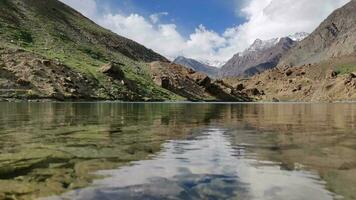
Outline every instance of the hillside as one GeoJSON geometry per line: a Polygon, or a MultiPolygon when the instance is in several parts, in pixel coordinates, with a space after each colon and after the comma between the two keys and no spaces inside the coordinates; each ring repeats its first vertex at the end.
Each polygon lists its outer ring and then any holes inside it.
{"type": "Polygon", "coordinates": [[[292,101],[315,102],[356,101],[356,1],[354,0],[335,11],[310,35],[295,46],[283,57],[277,67],[269,70],[245,80],[233,79],[224,80],[236,87],[256,91],[251,95],[262,101],[292,101]]]}
{"type": "Polygon", "coordinates": [[[219,69],[215,67],[210,66],[202,63],[196,60],[188,58],[182,56],[178,56],[173,62],[174,63],[182,65],[197,72],[200,72],[205,74],[213,78],[217,76],[219,69]]]}
{"type": "Polygon", "coordinates": [[[0,98],[29,98],[39,99],[43,98],[66,99],[100,99],[123,100],[162,100],[180,98],[174,94],[155,85],[149,76],[147,62],[158,61],[168,62],[164,57],[135,42],[115,34],[97,25],[71,8],[56,0],[0,0],[0,7],[0,98]],[[105,71],[101,68],[110,65],[111,69],[105,71]]]}
{"type": "Polygon", "coordinates": [[[231,85],[227,84],[221,80],[213,80],[204,74],[174,63],[160,62],[152,62],[150,65],[150,71],[155,83],[160,86],[166,89],[186,98],[191,101],[202,101],[200,100],[211,101],[238,102],[253,101],[248,96],[247,92],[242,92],[232,87],[231,85]]]}
{"type": "Polygon", "coordinates": [[[281,66],[285,65],[296,66],[312,63],[318,63],[335,58],[346,56],[346,57],[356,53],[356,5],[356,1],[353,0],[341,8],[336,10],[324,21],[320,25],[317,29],[290,51],[281,61],[279,65],[281,66]]]}
{"type": "Polygon", "coordinates": [[[285,55],[291,48],[295,46],[296,42],[288,37],[284,38],[275,38],[270,40],[264,41],[258,39],[247,49],[243,52],[235,55],[222,67],[219,73],[219,77],[234,77],[239,76],[248,77],[262,72],[268,69],[276,67],[279,62],[281,57],[285,55]]]}

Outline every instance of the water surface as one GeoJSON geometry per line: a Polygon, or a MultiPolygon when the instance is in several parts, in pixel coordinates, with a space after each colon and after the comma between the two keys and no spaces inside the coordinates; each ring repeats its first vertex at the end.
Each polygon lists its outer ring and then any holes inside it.
{"type": "Polygon", "coordinates": [[[0,103],[0,199],[34,199],[40,197],[47,199],[247,199],[293,199],[297,200],[308,199],[356,199],[356,104],[350,104],[166,104],[94,103],[0,103]]]}

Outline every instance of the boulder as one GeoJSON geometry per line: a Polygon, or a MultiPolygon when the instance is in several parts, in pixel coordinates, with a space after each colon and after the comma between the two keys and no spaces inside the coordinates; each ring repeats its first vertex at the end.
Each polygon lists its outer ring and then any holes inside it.
{"type": "Polygon", "coordinates": [[[70,77],[66,77],[65,80],[66,82],[71,83],[72,83],[72,78],[70,77]]]}
{"type": "Polygon", "coordinates": [[[280,100],[274,97],[272,98],[272,102],[280,102],[280,100]]]}
{"type": "Polygon", "coordinates": [[[189,68],[188,70],[188,74],[192,74],[196,73],[194,70],[189,68]]]}
{"type": "Polygon", "coordinates": [[[298,71],[296,74],[296,76],[303,76],[307,73],[303,70],[302,71],[298,71]]]}
{"type": "Polygon", "coordinates": [[[336,71],[332,70],[330,70],[327,74],[327,78],[331,78],[332,79],[337,77],[338,73],[336,71]]]}
{"type": "Polygon", "coordinates": [[[30,82],[29,81],[22,78],[20,78],[16,80],[17,81],[15,82],[21,86],[29,86],[30,84],[30,82]]]}
{"type": "Polygon", "coordinates": [[[292,92],[295,92],[303,90],[302,89],[302,85],[299,84],[299,85],[292,90],[292,92]]]}
{"type": "Polygon", "coordinates": [[[349,74],[349,77],[353,78],[352,79],[356,78],[356,72],[353,72],[349,74]]]}
{"type": "Polygon", "coordinates": [[[211,79],[211,77],[210,79],[207,75],[206,77],[198,82],[199,85],[201,86],[208,87],[211,83],[212,82],[211,79]]]}
{"type": "Polygon", "coordinates": [[[69,89],[69,92],[72,93],[76,93],[77,91],[78,90],[71,88],[73,89],[69,89]]]}
{"type": "Polygon", "coordinates": [[[246,89],[245,92],[247,95],[252,96],[257,96],[261,95],[261,92],[256,88],[249,88],[251,89],[246,89]]]}
{"type": "Polygon", "coordinates": [[[286,77],[287,76],[291,76],[293,74],[293,70],[289,69],[285,72],[286,77]]]}
{"type": "Polygon", "coordinates": [[[49,60],[42,60],[41,63],[46,66],[47,66],[47,67],[51,65],[51,61],[49,60]]]}
{"type": "Polygon", "coordinates": [[[110,62],[110,63],[105,65],[101,67],[99,71],[115,79],[122,80],[125,78],[125,74],[121,68],[120,69],[120,65],[114,62],[110,62]]]}
{"type": "Polygon", "coordinates": [[[237,85],[236,88],[237,91],[241,91],[245,89],[245,86],[241,83],[237,85]]]}

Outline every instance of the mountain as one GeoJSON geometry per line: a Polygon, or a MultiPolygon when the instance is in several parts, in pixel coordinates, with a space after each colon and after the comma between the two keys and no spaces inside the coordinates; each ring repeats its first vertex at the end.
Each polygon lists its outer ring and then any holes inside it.
{"type": "Polygon", "coordinates": [[[135,100],[154,99],[161,100],[175,98],[176,95],[155,85],[147,71],[148,66],[144,63],[156,61],[169,62],[166,58],[133,41],[118,35],[97,25],[73,9],[57,0],[0,0],[0,99],[14,98],[39,99],[100,99],[123,100],[135,100]]]}
{"type": "Polygon", "coordinates": [[[188,100],[202,101],[206,100],[213,101],[227,100],[236,101],[244,100],[248,98],[240,98],[241,93],[235,93],[233,88],[222,83],[211,83],[206,75],[199,75],[199,80],[196,79],[196,73],[192,70],[179,70],[185,67],[178,65],[170,65],[170,61],[153,51],[129,39],[125,38],[99,26],[70,7],[57,0],[0,0],[0,100],[26,99],[83,100],[108,100],[141,101],[188,100]],[[162,67],[152,68],[152,63],[159,63],[159,66],[168,66],[175,74],[171,73],[162,67]],[[203,85],[199,84],[200,79],[205,80],[203,85]]]}
{"type": "Polygon", "coordinates": [[[310,35],[308,34],[310,33],[302,32],[298,32],[294,34],[288,36],[288,38],[292,39],[293,41],[297,41],[297,42],[301,41],[310,35]]]}
{"type": "Polygon", "coordinates": [[[173,63],[161,62],[152,62],[150,65],[150,71],[155,83],[160,86],[166,89],[186,98],[191,101],[199,101],[203,100],[208,101],[227,101],[231,102],[240,101],[251,101],[246,92],[243,92],[235,88],[221,80],[213,80],[206,75],[183,66],[178,64],[173,63]]]}
{"type": "Polygon", "coordinates": [[[281,57],[286,54],[286,52],[296,45],[296,41],[293,40],[288,37],[283,38],[276,38],[269,40],[264,41],[259,39],[255,40],[253,44],[242,53],[235,54],[225,65],[223,65],[219,73],[219,77],[251,76],[269,69],[276,67],[281,57]]]}
{"type": "Polygon", "coordinates": [[[218,68],[222,67],[226,62],[227,61],[216,60],[202,59],[198,59],[200,60],[196,60],[199,62],[206,65],[218,68]]]}
{"type": "Polygon", "coordinates": [[[229,84],[244,90],[255,90],[254,94],[249,97],[256,96],[259,100],[266,101],[286,101],[321,102],[356,101],[356,0],[352,0],[344,6],[336,10],[324,21],[316,29],[313,33],[298,43],[283,56],[277,67],[251,77],[248,79],[234,79],[226,80],[229,84]]]}
{"type": "Polygon", "coordinates": [[[206,74],[211,77],[216,77],[217,74],[219,70],[218,68],[207,65],[200,62],[196,60],[188,58],[182,56],[178,56],[173,62],[174,63],[182,65],[197,72],[200,72],[206,74]]]}
{"type": "Polygon", "coordinates": [[[305,39],[302,41],[285,56],[281,61],[280,65],[286,65],[297,66],[309,63],[318,63],[338,57],[351,56],[356,53],[356,1],[352,0],[351,2],[333,12],[326,20],[322,22],[318,28],[305,39]]]}

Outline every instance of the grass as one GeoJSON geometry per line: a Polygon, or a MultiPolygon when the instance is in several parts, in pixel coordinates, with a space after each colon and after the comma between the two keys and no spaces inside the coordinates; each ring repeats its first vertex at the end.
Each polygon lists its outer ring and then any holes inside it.
{"type": "Polygon", "coordinates": [[[33,43],[33,41],[32,34],[24,30],[20,30],[15,36],[15,39],[19,41],[21,41],[25,43],[33,43]]]}
{"type": "MultiPolygon", "coordinates": [[[[28,1],[31,6],[36,9],[22,8],[19,0],[9,1],[5,0],[0,2],[0,11],[3,11],[3,15],[14,16],[16,20],[20,21],[21,25],[17,26],[10,22],[2,19],[0,14],[0,45],[8,47],[20,48],[33,53],[38,54],[48,59],[57,60],[73,69],[75,71],[83,73],[96,79],[100,85],[109,90],[113,88],[113,92],[130,93],[135,96],[141,96],[156,99],[181,99],[180,97],[166,90],[155,85],[151,79],[145,63],[139,60],[134,60],[121,53],[122,48],[137,48],[138,53],[146,53],[137,45],[126,45],[129,41],[116,35],[111,32],[96,25],[87,19],[68,9],[61,7],[61,4],[53,0],[49,0],[48,5],[44,6],[33,0],[28,1]],[[109,81],[107,76],[98,71],[100,67],[111,61],[123,63],[122,69],[125,73],[125,77],[136,85],[137,89],[133,90],[125,86],[113,84],[109,81]],[[120,47],[118,50],[108,48],[106,40],[113,41],[119,41],[120,47]],[[14,12],[13,7],[20,7],[16,10],[22,10],[21,14],[14,12]],[[104,40],[102,36],[105,36],[104,40]]],[[[135,52],[137,49],[128,49],[124,52],[135,52]]],[[[147,50],[147,55],[153,54],[147,50]]],[[[115,44],[110,45],[115,46],[115,44]]]]}
{"type": "Polygon", "coordinates": [[[96,49],[95,50],[91,48],[87,47],[83,47],[79,49],[81,50],[79,51],[81,51],[86,54],[92,58],[96,60],[105,61],[107,62],[108,61],[101,51],[96,49]]]}
{"type": "Polygon", "coordinates": [[[341,65],[334,68],[336,69],[334,69],[337,73],[338,74],[342,75],[344,74],[348,74],[354,72],[356,72],[356,64],[344,64],[346,65],[341,65]]]}

